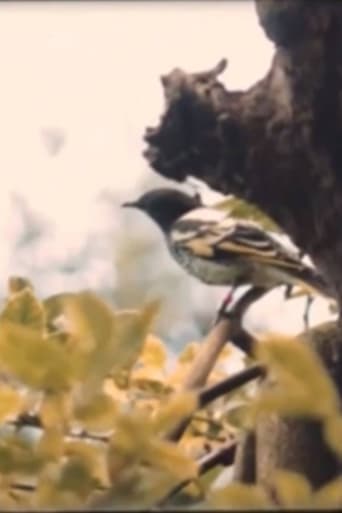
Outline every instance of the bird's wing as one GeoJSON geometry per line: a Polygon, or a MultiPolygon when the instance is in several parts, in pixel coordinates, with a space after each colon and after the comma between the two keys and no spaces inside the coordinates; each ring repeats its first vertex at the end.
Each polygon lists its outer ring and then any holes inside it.
{"type": "Polygon", "coordinates": [[[175,223],[171,231],[171,241],[179,248],[183,248],[196,256],[222,263],[230,261],[234,258],[244,258],[286,269],[302,269],[304,266],[297,255],[282,245],[254,222],[229,218],[227,214],[209,209],[197,209],[186,215],[175,223]]]}

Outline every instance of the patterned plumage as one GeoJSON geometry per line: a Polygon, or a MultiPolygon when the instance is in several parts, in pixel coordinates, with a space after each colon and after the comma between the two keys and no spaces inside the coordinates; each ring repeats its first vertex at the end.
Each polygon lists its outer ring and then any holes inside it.
{"type": "Polygon", "coordinates": [[[159,189],[145,193],[137,202],[125,204],[145,211],[159,226],[164,233],[169,250],[178,263],[191,274],[206,284],[238,286],[250,284],[268,289],[281,285],[300,285],[309,292],[330,295],[325,282],[314,268],[303,263],[298,254],[286,247],[275,234],[268,233],[255,222],[231,218],[226,212],[203,206],[198,196],[192,197],[184,193],[170,189],[159,189]]]}

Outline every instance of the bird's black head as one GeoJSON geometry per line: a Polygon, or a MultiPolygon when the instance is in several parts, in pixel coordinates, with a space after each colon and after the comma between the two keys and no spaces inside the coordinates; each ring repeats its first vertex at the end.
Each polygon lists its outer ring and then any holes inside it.
{"type": "Polygon", "coordinates": [[[124,203],[122,207],[132,207],[140,209],[149,215],[159,226],[164,232],[167,232],[178,218],[193,209],[203,206],[199,195],[191,196],[178,190],[163,188],[161,189],[156,189],[143,194],[137,201],[124,203]]]}

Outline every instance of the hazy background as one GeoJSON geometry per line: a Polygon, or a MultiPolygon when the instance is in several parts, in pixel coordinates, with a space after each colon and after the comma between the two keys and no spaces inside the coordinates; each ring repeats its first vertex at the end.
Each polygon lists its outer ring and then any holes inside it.
{"type": "MultiPolygon", "coordinates": [[[[249,87],[267,73],[274,50],[258,25],[253,2],[161,2],[0,3],[0,162],[1,176],[0,199],[0,231],[1,247],[0,270],[0,295],[4,294],[9,274],[24,275],[33,280],[39,294],[45,296],[67,290],[92,288],[121,308],[136,306],[153,297],[162,297],[165,304],[156,330],[176,348],[197,337],[207,328],[223,291],[202,285],[185,274],[172,260],[165,249],[161,235],[152,222],[137,212],[120,211],[120,202],[134,198],[142,191],[166,182],[151,171],[142,156],[143,144],[142,135],[146,126],[155,124],[164,108],[159,76],[176,67],[197,71],[210,68],[223,57],[229,58],[229,66],[221,78],[230,89],[249,87]]],[[[254,329],[271,328],[296,334],[302,327],[303,298],[284,303],[280,289],[252,308],[248,318],[254,329]]],[[[314,305],[312,318],[317,322],[329,317],[326,302],[320,299],[314,305]]],[[[205,189],[203,195],[208,203],[216,201],[220,196],[205,189]]]]}

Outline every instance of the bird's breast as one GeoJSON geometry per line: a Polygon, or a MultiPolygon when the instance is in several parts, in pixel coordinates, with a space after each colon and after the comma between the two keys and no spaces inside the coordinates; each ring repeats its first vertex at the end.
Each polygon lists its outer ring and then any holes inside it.
{"type": "Polygon", "coordinates": [[[202,258],[194,255],[183,248],[179,248],[171,245],[169,247],[172,255],[179,264],[190,274],[207,284],[216,285],[229,285],[238,281],[244,272],[244,265],[237,265],[233,263],[230,265],[218,263],[213,260],[202,258]]]}

